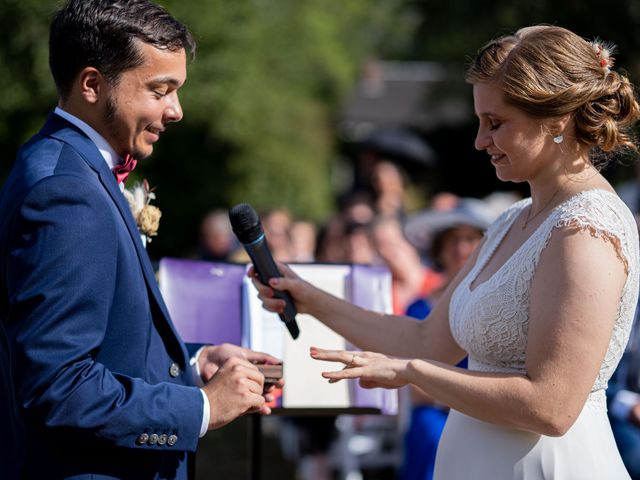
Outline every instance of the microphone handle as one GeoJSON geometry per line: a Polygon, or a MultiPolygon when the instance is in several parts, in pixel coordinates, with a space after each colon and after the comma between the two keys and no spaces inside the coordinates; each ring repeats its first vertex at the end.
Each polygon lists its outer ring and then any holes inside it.
{"type": "MultiPolygon", "coordinates": [[[[272,256],[267,245],[266,239],[263,236],[250,244],[244,246],[253,263],[255,269],[261,282],[268,286],[270,278],[278,278],[282,277],[272,256]]],[[[283,322],[294,340],[298,337],[300,332],[295,317],[297,313],[292,299],[287,291],[275,291],[273,295],[277,298],[282,299],[286,302],[284,311],[278,315],[283,322]]]]}

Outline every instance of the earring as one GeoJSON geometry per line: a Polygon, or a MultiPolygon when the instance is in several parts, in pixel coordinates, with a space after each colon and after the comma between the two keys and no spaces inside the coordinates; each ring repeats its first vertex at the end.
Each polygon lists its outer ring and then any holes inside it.
{"type": "Polygon", "coordinates": [[[560,134],[558,135],[553,137],[553,141],[557,144],[559,144],[563,142],[564,138],[562,134],[560,134]]]}

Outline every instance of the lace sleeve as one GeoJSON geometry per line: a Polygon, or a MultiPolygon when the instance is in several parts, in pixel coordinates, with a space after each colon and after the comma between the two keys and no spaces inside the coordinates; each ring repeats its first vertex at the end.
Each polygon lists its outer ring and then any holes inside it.
{"type": "Polygon", "coordinates": [[[605,191],[593,191],[578,195],[568,203],[561,206],[554,220],[554,228],[572,228],[582,231],[586,231],[596,238],[600,238],[612,244],[618,257],[622,261],[627,275],[631,274],[632,264],[636,266],[633,270],[637,272],[638,258],[638,237],[636,224],[632,214],[624,204],[615,195],[605,191]]]}

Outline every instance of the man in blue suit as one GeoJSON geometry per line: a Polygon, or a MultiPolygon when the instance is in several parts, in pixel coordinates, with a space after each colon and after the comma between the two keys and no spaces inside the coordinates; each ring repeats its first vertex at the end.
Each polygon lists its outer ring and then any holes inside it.
{"type": "MultiPolygon", "coordinates": [[[[177,334],[159,292],[140,234],[118,182],[134,162],[148,157],[168,124],[183,118],[177,92],[186,80],[186,56],[196,48],[188,30],[160,7],[146,0],[70,0],[55,14],[50,33],[50,65],[60,100],[41,131],[22,147],[0,195],[0,318],[7,330],[13,357],[13,381],[26,434],[24,477],[31,479],[185,479],[193,476],[193,455],[199,439],[208,429],[217,428],[248,412],[269,413],[263,376],[253,363],[276,362],[275,358],[230,345],[209,346],[190,352],[177,334]],[[198,388],[193,370],[199,371],[202,387],[198,388]]],[[[10,469],[0,465],[0,476],[10,469]]]]}

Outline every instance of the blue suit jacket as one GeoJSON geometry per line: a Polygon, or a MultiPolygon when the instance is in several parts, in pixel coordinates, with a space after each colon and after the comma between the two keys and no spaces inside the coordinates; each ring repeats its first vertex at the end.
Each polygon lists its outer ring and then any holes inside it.
{"type": "Polygon", "coordinates": [[[189,477],[202,419],[203,398],[192,382],[187,349],[175,330],[158,289],[154,273],[128,205],[98,149],[79,129],[53,113],[41,131],[22,147],[0,196],[0,318],[5,324],[13,352],[13,379],[27,434],[26,478],[119,478],[144,479],[189,477]],[[154,434],[161,440],[154,444],[146,439],[154,434]]]}

